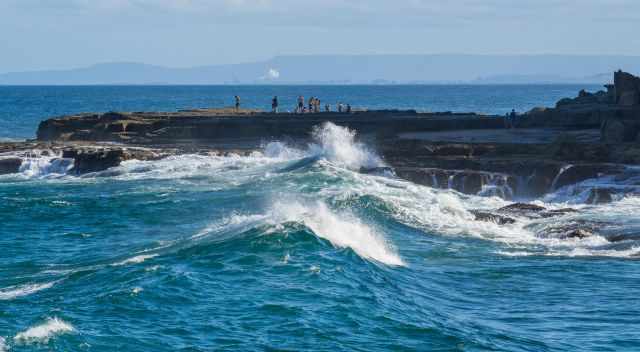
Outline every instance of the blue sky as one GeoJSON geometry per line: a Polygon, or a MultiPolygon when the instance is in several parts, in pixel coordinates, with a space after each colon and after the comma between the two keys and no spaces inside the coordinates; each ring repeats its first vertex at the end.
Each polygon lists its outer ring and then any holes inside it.
{"type": "Polygon", "coordinates": [[[640,55],[640,0],[303,0],[0,0],[0,72],[40,69],[70,68],[112,61],[140,62],[178,67],[253,61],[286,54],[401,54],[405,53],[542,54],[615,54],[640,55]]]}

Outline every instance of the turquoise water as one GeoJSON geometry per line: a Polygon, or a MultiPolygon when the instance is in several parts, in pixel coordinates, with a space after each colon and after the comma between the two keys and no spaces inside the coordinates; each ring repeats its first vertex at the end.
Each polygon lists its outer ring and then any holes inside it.
{"type": "Polygon", "coordinates": [[[495,209],[511,203],[495,197],[472,196],[410,184],[388,174],[361,174],[360,167],[384,166],[384,161],[346,129],[327,124],[317,131],[313,145],[295,148],[275,141],[250,156],[225,156],[184,155],[153,162],[129,161],[114,169],[78,177],[64,174],[70,166],[43,154],[24,163],[20,173],[0,177],[0,351],[56,350],[75,351],[345,350],[380,351],[637,351],[640,347],[640,273],[638,240],[611,243],[598,236],[582,239],[539,238],[535,229],[571,221],[592,220],[612,223],[619,232],[640,234],[640,198],[631,195],[618,197],[611,205],[589,206],[565,188],[536,202],[551,208],[571,206],[580,211],[560,218],[526,220],[503,226],[474,221],[469,209],[495,209]]]}

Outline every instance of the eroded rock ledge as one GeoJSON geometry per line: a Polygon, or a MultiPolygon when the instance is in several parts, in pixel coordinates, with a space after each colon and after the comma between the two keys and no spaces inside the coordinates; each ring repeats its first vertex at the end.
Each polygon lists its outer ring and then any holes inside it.
{"type": "Polygon", "coordinates": [[[367,111],[348,113],[292,114],[288,113],[276,114],[252,111],[231,112],[226,109],[212,109],[208,110],[193,110],[170,113],[156,112],[138,112],[128,113],[112,112],[101,114],[82,114],[49,119],[40,123],[37,132],[37,140],[42,141],[107,141],[140,144],[171,144],[187,142],[214,143],[233,141],[287,138],[307,138],[314,127],[326,121],[355,129],[362,135],[393,136],[403,132],[467,129],[501,128],[504,123],[502,117],[471,114],[433,113],[417,113],[413,111],[367,111]]]}

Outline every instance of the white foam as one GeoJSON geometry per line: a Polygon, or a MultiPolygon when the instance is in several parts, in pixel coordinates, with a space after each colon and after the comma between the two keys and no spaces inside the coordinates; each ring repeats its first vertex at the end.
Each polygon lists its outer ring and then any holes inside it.
{"type": "Polygon", "coordinates": [[[323,202],[307,205],[295,202],[279,202],[275,203],[271,212],[271,217],[279,222],[292,221],[302,222],[307,226],[318,236],[327,240],[337,247],[342,248],[350,248],[360,256],[366,259],[371,259],[389,265],[404,265],[403,261],[391,246],[385,240],[383,236],[349,212],[344,211],[339,214],[331,210],[323,202]]]}
{"type": "Polygon", "coordinates": [[[4,337],[0,336],[0,352],[4,352],[8,351],[8,347],[6,343],[6,339],[4,337]]]}
{"type": "MultiPolygon", "coordinates": [[[[580,211],[557,217],[536,219],[518,218],[517,223],[502,225],[491,222],[477,221],[471,210],[482,210],[491,211],[502,207],[511,203],[497,197],[485,197],[464,195],[455,191],[434,189],[413,184],[405,181],[355,173],[343,173],[339,174],[344,181],[321,190],[322,196],[345,200],[364,195],[374,196],[384,202],[390,209],[389,215],[400,222],[433,235],[452,236],[470,236],[518,247],[519,251],[515,253],[507,251],[505,255],[520,255],[525,252],[529,255],[589,256],[633,257],[638,255],[637,251],[627,247],[615,248],[604,237],[597,234],[586,238],[542,238],[536,234],[546,227],[560,225],[574,221],[600,221],[614,223],[625,229],[637,227],[640,232],[640,222],[638,216],[640,209],[640,197],[633,196],[624,198],[611,204],[594,206],[582,205],[571,205],[580,211]]],[[[532,203],[551,209],[567,208],[568,203],[546,203],[539,200],[532,203]]]]}
{"type": "Polygon", "coordinates": [[[263,150],[263,154],[265,157],[277,159],[290,160],[303,157],[305,156],[303,152],[297,149],[290,147],[284,143],[279,141],[275,141],[269,143],[264,146],[263,150]]]}
{"type": "Polygon", "coordinates": [[[24,177],[29,178],[51,178],[60,177],[66,175],[70,169],[74,167],[74,160],[69,158],[62,158],[58,156],[48,156],[36,155],[36,156],[24,158],[18,172],[24,177]]]}
{"type": "Polygon", "coordinates": [[[36,343],[46,344],[52,338],[56,336],[75,331],[74,327],[70,324],[56,317],[47,319],[44,323],[30,328],[16,335],[13,340],[20,344],[32,344],[36,343]]]}
{"type": "Polygon", "coordinates": [[[141,255],[135,256],[119,262],[112,264],[114,266],[121,266],[131,264],[138,264],[144,262],[145,260],[153,258],[158,256],[158,254],[144,254],[146,255],[141,255]]]}
{"type": "Polygon", "coordinates": [[[16,298],[21,297],[27,296],[40,291],[50,288],[55,285],[56,282],[48,282],[50,283],[34,284],[29,284],[14,286],[7,287],[0,290],[0,300],[12,300],[16,298]]]}

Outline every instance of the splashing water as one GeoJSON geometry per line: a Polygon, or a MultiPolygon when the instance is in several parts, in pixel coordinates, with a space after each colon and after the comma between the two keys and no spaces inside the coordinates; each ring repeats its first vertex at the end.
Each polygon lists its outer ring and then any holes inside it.
{"type": "Polygon", "coordinates": [[[403,261],[387,243],[380,234],[348,212],[342,212],[339,216],[320,201],[310,205],[304,205],[298,202],[291,202],[279,202],[275,203],[270,213],[270,217],[281,223],[287,221],[298,221],[309,227],[316,235],[329,241],[335,246],[341,248],[350,248],[363,258],[370,259],[389,265],[404,265],[403,261]]]}
{"type": "Polygon", "coordinates": [[[310,145],[310,151],[315,154],[321,156],[338,165],[354,170],[358,170],[361,168],[372,168],[384,166],[384,164],[379,156],[360,143],[355,141],[356,132],[345,127],[338,126],[330,122],[327,122],[322,125],[315,128],[313,132],[313,136],[317,144],[310,145]]]}

